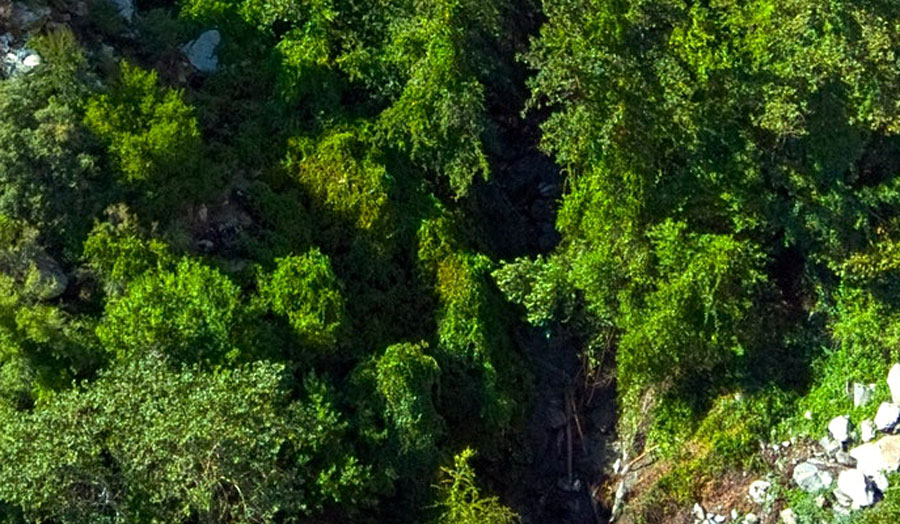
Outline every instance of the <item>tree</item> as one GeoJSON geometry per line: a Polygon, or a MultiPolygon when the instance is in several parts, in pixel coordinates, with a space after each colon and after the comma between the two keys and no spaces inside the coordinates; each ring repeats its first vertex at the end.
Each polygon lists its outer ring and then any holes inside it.
{"type": "Polygon", "coordinates": [[[27,414],[2,414],[5,431],[0,441],[1,498],[21,508],[28,519],[67,522],[241,522],[304,521],[331,504],[354,502],[364,494],[367,472],[339,442],[346,427],[332,405],[323,382],[310,376],[303,399],[290,402],[283,386],[283,366],[261,362],[212,375],[195,367],[176,370],[152,355],[113,368],[94,383],[60,395],[27,414]]]}
{"type": "Polygon", "coordinates": [[[0,214],[30,222],[52,245],[62,247],[73,260],[79,243],[89,226],[91,217],[102,205],[105,190],[101,173],[102,162],[93,139],[81,122],[80,104],[88,91],[83,82],[86,61],[73,34],[67,30],[59,30],[34,40],[32,44],[44,57],[44,63],[31,73],[0,81],[0,214]]]}
{"type": "Polygon", "coordinates": [[[143,70],[127,62],[121,62],[121,78],[109,92],[91,97],[86,104],[85,122],[88,128],[105,143],[118,171],[120,180],[127,186],[139,188],[142,193],[151,198],[161,197],[168,201],[177,200],[180,191],[199,188],[198,171],[202,143],[199,128],[192,108],[183,101],[182,93],[159,86],[156,72],[143,70]]]}
{"type": "Polygon", "coordinates": [[[389,346],[377,361],[376,365],[377,389],[386,401],[386,415],[398,437],[401,455],[411,455],[417,462],[428,462],[436,457],[437,441],[443,431],[443,421],[436,411],[432,400],[433,388],[437,385],[440,369],[435,359],[425,353],[428,344],[415,344],[406,343],[389,346]]]}
{"type": "Polygon", "coordinates": [[[185,258],[178,262],[173,270],[158,270],[145,273],[132,282],[122,296],[110,298],[106,305],[104,316],[97,328],[98,337],[110,353],[123,362],[129,362],[147,355],[167,356],[176,362],[194,363],[201,362],[214,366],[235,361],[240,355],[240,349],[234,345],[234,331],[240,320],[240,289],[220,272],[196,260],[185,258]]]}
{"type": "Polygon", "coordinates": [[[261,299],[277,314],[286,317],[301,345],[322,353],[331,352],[340,344],[346,320],[344,301],[337,278],[332,270],[329,258],[317,249],[312,249],[303,255],[285,257],[276,260],[276,268],[271,275],[259,275],[258,284],[261,299]]]}
{"type": "Polygon", "coordinates": [[[69,388],[72,380],[90,377],[104,361],[92,333],[93,322],[88,318],[75,316],[59,307],[58,303],[69,282],[68,278],[38,242],[38,232],[26,223],[0,215],[0,406],[23,409],[56,390],[69,388]]]}
{"type": "Polygon", "coordinates": [[[510,509],[502,505],[496,497],[486,497],[482,495],[476,484],[475,472],[469,462],[475,454],[471,448],[466,448],[454,457],[454,466],[450,468],[442,468],[443,476],[441,483],[438,488],[440,515],[435,521],[440,524],[512,524],[519,520],[517,515],[510,509]]]}
{"type": "Polygon", "coordinates": [[[487,279],[492,268],[489,258],[462,248],[457,225],[450,216],[440,214],[436,217],[423,220],[419,230],[419,262],[433,285],[438,300],[436,357],[442,370],[442,396],[439,409],[451,425],[460,424],[474,416],[481,417],[493,427],[506,427],[520,409],[521,384],[527,378],[513,351],[502,321],[500,303],[488,287],[487,279]]]}

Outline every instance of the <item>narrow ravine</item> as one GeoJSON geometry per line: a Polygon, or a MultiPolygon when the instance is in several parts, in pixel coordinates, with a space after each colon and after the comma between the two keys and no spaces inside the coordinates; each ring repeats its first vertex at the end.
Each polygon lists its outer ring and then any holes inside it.
{"type": "MultiPolygon", "coordinates": [[[[614,383],[587,379],[586,363],[582,357],[582,342],[565,326],[534,327],[521,320],[512,329],[516,343],[533,376],[529,398],[529,408],[520,442],[523,449],[521,463],[514,467],[522,473],[514,479],[509,477],[494,479],[507,502],[520,514],[524,523],[596,524],[609,522],[615,486],[611,480],[613,464],[618,456],[616,448],[616,413],[614,383]]],[[[539,149],[539,115],[521,115],[526,90],[523,76],[519,90],[506,96],[493,95],[503,101],[495,118],[497,142],[491,157],[494,163],[493,178],[476,189],[473,200],[484,249],[497,259],[506,260],[524,256],[531,257],[552,252],[560,239],[554,224],[564,184],[559,167],[539,149]]]]}

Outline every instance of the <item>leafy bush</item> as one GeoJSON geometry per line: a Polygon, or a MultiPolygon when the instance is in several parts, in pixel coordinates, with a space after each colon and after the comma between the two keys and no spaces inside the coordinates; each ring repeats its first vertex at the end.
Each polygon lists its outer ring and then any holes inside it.
{"type": "Polygon", "coordinates": [[[469,462],[474,455],[474,451],[468,447],[454,457],[454,466],[450,468],[442,468],[444,476],[438,489],[439,493],[439,506],[441,513],[436,522],[443,524],[510,524],[518,521],[518,516],[511,510],[500,503],[496,497],[483,497],[475,483],[475,473],[469,462]]]}
{"type": "Polygon", "coordinates": [[[173,270],[158,270],[145,273],[132,282],[122,296],[112,298],[107,302],[104,317],[97,329],[98,336],[109,352],[122,362],[132,361],[144,355],[166,356],[177,362],[203,362],[214,366],[232,362],[240,355],[240,349],[233,345],[233,333],[242,312],[240,304],[240,291],[225,275],[197,261],[185,258],[178,262],[173,270]]]}
{"type": "Polygon", "coordinates": [[[270,276],[261,275],[258,284],[261,298],[274,312],[287,318],[301,344],[321,352],[333,351],[340,342],[343,334],[346,312],[338,281],[331,267],[329,258],[317,249],[313,249],[303,255],[286,257],[276,260],[277,267],[270,276]]]}
{"type": "Polygon", "coordinates": [[[85,122],[89,129],[106,144],[123,184],[136,187],[152,199],[158,197],[168,200],[177,200],[179,190],[202,188],[201,181],[197,179],[201,155],[201,135],[192,108],[184,102],[182,93],[159,86],[156,71],[146,71],[127,62],[122,62],[120,80],[109,92],[91,97],[86,104],[85,122]]]}

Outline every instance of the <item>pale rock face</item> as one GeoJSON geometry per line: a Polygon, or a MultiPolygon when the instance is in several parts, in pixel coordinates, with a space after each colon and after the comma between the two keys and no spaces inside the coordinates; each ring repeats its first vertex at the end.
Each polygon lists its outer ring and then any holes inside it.
{"type": "Polygon", "coordinates": [[[872,505],[874,502],[874,491],[862,471],[855,469],[849,469],[842,472],[838,478],[838,489],[851,500],[851,508],[856,509],[872,505]]]}
{"type": "Polygon", "coordinates": [[[867,476],[874,477],[880,473],[888,473],[896,471],[900,468],[900,435],[890,435],[873,442],[863,444],[852,449],[849,454],[857,461],[857,468],[867,476]]]}
{"type": "Polygon", "coordinates": [[[876,426],[872,420],[864,420],[860,426],[860,436],[863,442],[868,442],[874,439],[876,434],[876,426]]]}
{"type": "Polygon", "coordinates": [[[758,504],[765,504],[767,501],[771,487],[771,483],[764,480],[757,480],[750,484],[748,491],[749,496],[754,503],[758,504]]]}
{"type": "Polygon", "coordinates": [[[221,36],[218,30],[213,29],[204,32],[194,40],[188,43],[181,48],[190,63],[199,71],[205,73],[212,73],[216,71],[218,67],[218,57],[216,53],[217,48],[221,40],[221,36]]]}
{"type": "Polygon", "coordinates": [[[893,403],[900,404],[900,364],[894,364],[889,371],[887,379],[887,383],[891,393],[893,403]]]}
{"type": "Polygon", "coordinates": [[[852,392],[854,405],[856,407],[862,406],[868,403],[873,397],[875,388],[875,384],[868,384],[854,383],[852,392]]]}
{"type": "Polygon", "coordinates": [[[846,443],[849,439],[849,431],[850,425],[849,416],[844,415],[833,418],[829,423],[828,428],[829,432],[836,441],[840,443],[846,443]]]}
{"type": "Polygon", "coordinates": [[[880,431],[884,431],[885,432],[893,430],[900,418],[900,406],[894,403],[882,402],[877,411],[874,421],[875,428],[880,431]]]}

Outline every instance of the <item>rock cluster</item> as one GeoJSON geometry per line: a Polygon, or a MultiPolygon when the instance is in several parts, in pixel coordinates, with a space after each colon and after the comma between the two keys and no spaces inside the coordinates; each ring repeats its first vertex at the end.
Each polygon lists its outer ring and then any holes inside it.
{"type": "MultiPolygon", "coordinates": [[[[816,503],[820,508],[829,507],[839,516],[877,504],[888,487],[888,475],[900,470],[900,364],[895,364],[890,370],[886,381],[891,393],[891,401],[880,402],[874,418],[861,421],[857,428],[848,414],[832,418],[827,425],[827,434],[818,441],[818,451],[808,453],[806,448],[791,460],[792,470],[788,470],[793,486],[816,496],[816,503]]],[[[797,513],[789,507],[776,514],[771,512],[777,507],[772,481],[760,478],[749,485],[747,495],[752,502],[760,507],[769,518],[788,524],[799,522],[797,513]]],[[[847,391],[856,407],[863,406],[876,399],[876,385],[855,383],[847,391]]],[[[761,443],[762,449],[781,457],[793,441],[769,446],[761,443]]],[[[698,518],[702,509],[698,504],[693,511],[695,523],[709,523],[709,516],[704,513],[702,519],[698,518]]],[[[733,522],[758,522],[756,515],[751,512],[740,519],[732,516],[733,522]]],[[[808,411],[804,417],[812,420],[812,413],[808,411]]]]}
{"type": "Polygon", "coordinates": [[[52,11],[47,7],[41,6],[30,7],[23,2],[14,2],[11,7],[8,31],[0,35],[0,77],[9,77],[29,72],[41,64],[41,57],[34,51],[25,46],[27,35],[38,31],[47,23],[52,11]]]}

